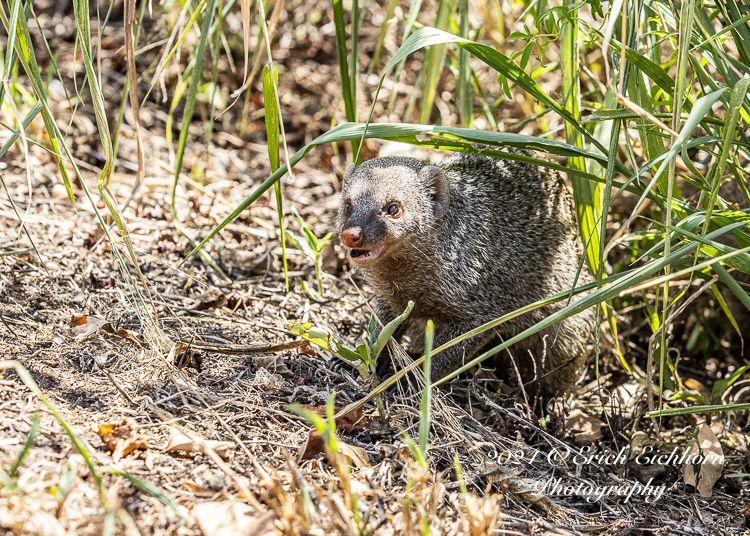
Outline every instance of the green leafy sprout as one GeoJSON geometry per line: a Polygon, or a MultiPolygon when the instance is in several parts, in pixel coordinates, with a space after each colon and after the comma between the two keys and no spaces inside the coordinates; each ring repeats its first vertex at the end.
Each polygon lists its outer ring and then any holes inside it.
{"type": "MultiPolygon", "coordinates": [[[[368,337],[361,341],[353,348],[335,341],[331,333],[310,323],[289,323],[290,332],[331,353],[348,364],[356,368],[363,380],[370,380],[371,389],[377,388],[380,384],[377,374],[377,366],[378,358],[388,341],[397,329],[406,319],[414,307],[414,302],[410,301],[404,313],[389,322],[378,334],[377,329],[377,319],[372,315],[368,327],[368,337]]],[[[376,402],[381,420],[385,420],[385,411],[382,398],[379,394],[376,398],[376,402]]]]}
{"type": "Polygon", "coordinates": [[[331,232],[321,238],[316,237],[312,231],[305,223],[296,209],[292,206],[291,210],[294,217],[298,223],[305,237],[304,241],[299,237],[287,230],[284,231],[285,237],[311,261],[314,265],[315,269],[319,295],[323,296],[322,273],[322,252],[325,245],[332,236],[331,232]]]}

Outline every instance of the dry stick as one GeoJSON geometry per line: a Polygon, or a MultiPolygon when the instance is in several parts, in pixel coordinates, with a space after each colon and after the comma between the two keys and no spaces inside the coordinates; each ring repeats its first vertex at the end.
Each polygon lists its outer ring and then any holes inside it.
{"type": "MultiPolygon", "coordinates": [[[[21,228],[25,228],[25,222],[29,219],[32,203],[32,188],[31,169],[29,165],[29,151],[28,140],[24,128],[24,123],[23,119],[18,112],[14,99],[10,97],[9,101],[18,126],[18,130],[20,134],[24,156],[27,164],[26,167],[26,171],[29,193],[29,200],[25,214],[21,221],[21,228]]],[[[9,84],[6,80],[4,83],[5,89],[7,95],[12,95],[9,84]]]]}
{"type": "Polygon", "coordinates": [[[0,315],[0,319],[9,332],[12,334],[19,343],[23,343],[22,342],[20,338],[16,332],[11,328],[2,315],[0,315]]]}
{"type": "Polygon", "coordinates": [[[267,353],[274,353],[288,350],[303,347],[309,344],[306,340],[302,340],[270,345],[227,346],[221,347],[190,343],[177,342],[176,345],[187,350],[188,347],[205,351],[227,355],[248,355],[246,356],[261,355],[267,353]]]}
{"type": "MultiPolygon", "coordinates": [[[[709,288],[719,280],[719,276],[715,275],[712,279],[691,296],[675,311],[666,320],[649,339],[649,345],[646,374],[648,407],[650,412],[654,412],[652,378],[654,365],[653,358],[655,337],[660,334],[665,326],[667,326],[691,303],[702,293],[709,288]]],[[[663,346],[661,350],[662,354],[661,358],[662,362],[668,357],[668,350],[663,346]]],[[[652,420],[657,436],[661,439],[658,425],[656,423],[656,416],[652,420]]],[[[662,393],[659,394],[661,399],[662,393]]]]}

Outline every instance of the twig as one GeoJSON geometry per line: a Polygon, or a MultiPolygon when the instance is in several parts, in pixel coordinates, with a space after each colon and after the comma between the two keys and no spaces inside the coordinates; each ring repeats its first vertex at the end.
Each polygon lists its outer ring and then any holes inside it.
{"type": "Polygon", "coordinates": [[[260,355],[268,353],[274,353],[302,347],[310,344],[306,341],[300,340],[271,345],[223,346],[216,346],[188,343],[177,342],[176,345],[183,349],[191,348],[209,352],[227,355],[242,355],[247,356],[260,355]]]}

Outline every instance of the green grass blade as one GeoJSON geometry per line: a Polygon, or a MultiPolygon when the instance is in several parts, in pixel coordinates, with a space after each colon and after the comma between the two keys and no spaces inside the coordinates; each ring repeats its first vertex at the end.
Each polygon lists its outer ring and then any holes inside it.
{"type": "Polygon", "coordinates": [[[143,479],[137,477],[114,467],[106,466],[101,468],[102,472],[114,475],[128,480],[134,487],[147,494],[157,499],[165,505],[170,508],[179,516],[184,520],[191,523],[195,523],[195,521],[186,511],[185,507],[181,506],[171,498],[160,488],[143,479]]]}
{"type": "MultiPolygon", "coordinates": [[[[733,41],[739,53],[742,63],[746,66],[750,65],[750,30],[746,24],[739,24],[734,26],[731,30],[734,38],[733,41]]],[[[741,10],[735,0],[726,0],[723,2],[717,2],[718,6],[721,8],[727,22],[734,22],[742,19],[741,10]]],[[[743,5],[744,11],[748,9],[743,5]]]]}
{"type": "Polygon", "coordinates": [[[704,207],[707,212],[703,233],[705,235],[708,229],[708,223],[710,222],[713,208],[718,196],[720,185],[724,170],[732,147],[732,141],[736,136],[740,113],[741,105],[744,101],[750,84],[750,78],[746,75],[737,84],[734,88],[730,97],[728,112],[725,118],[725,126],[723,136],[723,142],[721,146],[721,154],[713,169],[712,175],[708,177],[711,193],[709,197],[708,202],[704,207]]]}
{"type": "MultiPolygon", "coordinates": [[[[265,113],[265,121],[268,144],[268,151],[271,171],[276,172],[279,168],[279,116],[276,99],[274,93],[274,84],[278,81],[278,74],[271,64],[263,67],[262,77],[265,113]]],[[[286,244],[284,226],[284,214],[281,181],[274,183],[282,250],[282,256],[286,291],[289,292],[289,282],[286,251],[286,244]]]]}
{"type": "MultiPolygon", "coordinates": [[[[413,24],[419,14],[421,7],[421,0],[411,0],[409,11],[405,22],[404,31],[402,38],[402,44],[406,41],[414,28],[413,24]]],[[[390,95],[387,111],[387,116],[392,113],[395,103],[397,95],[397,87],[400,81],[402,72],[405,65],[406,58],[404,58],[399,62],[394,74],[393,81],[394,87],[390,95]]]]}
{"type": "MultiPolygon", "coordinates": [[[[435,28],[423,27],[414,32],[400,48],[391,60],[380,80],[366,125],[370,123],[377,97],[385,77],[390,70],[410,54],[422,48],[433,45],[456,44],[495,69],[514,82],[532,96],[555,111],[567,121],[573,124],[589,142],[606,155],[608,150],[601,145],[571,113],[558,103],[549,97],[535,81],[511,60],[506,56],[489,46],[459,37],[435,28]]],[[[617,160],[618,170],[622,173],[628,173],[625,165],[617,160]]]]}
{"type": "MultiPolygon", "coordinates": [[[[571,179],[580,233],[585,248],[585,255],[591,274],[597,274],[600,256],[600,233],[598,229],[602,209],[601,200],[602,185],[582,178],[571,175],[571,179]]],[[[576,120],[580,120],[580,99],[578,33],[578,18],[576,12],[571,14],[572,21],[562,21],[562,36],[561,64],[562,86],[562,106],[571,113],[576,120]]],[[[566,141],[571,145],[583,148],[583,142],[580,131],[576,129],[572,123],[566,122],[565,127],[566,141]]],[[[568,161],[568,167],[581,171],[586,171],[586,161],[580,157],[570,157],[568,161]]]]}
{"type": "MultiPolygon", "coordinates": [[[[700,122],[701,118],[709,112],[712,106],[717,100],[723,96],[725,89],[721,89],[705,96],[698,100],[693,107],[683,127],[671,148],[665,153],[660,165],[647,188],[637,203],[633,211],[638,208],[663,172],[673,161],[676,156],[681,150],[683,146],[688,140],[692,132],[700,122]]],[[[671,206],[671,200],[668,196],[669,206],[671,206]]]]}
{"type": "MultiPolygon", "coordinates": [[[[28,76],[37,100],[43,105],[42,114],[46,129],[53,152],[71,204],[75,206],[75,200],[69,178],[61,155],[64,144],[52,116],[51,111],[47,104],[41,75],[33,48],[33,43],[30,37],[27,18],[24,10],[19,10],[16,27],[15,46],[17,55],[28,76]]],[[[10,31],[9,21],[6,16],[4,10],[0,5],[0,17],[7,31],[10,31]]]]}
{"type": "Polygon", "coordinates": [[[425,354],[424,369],[425,385],[422,394],[420,410],[419,435],[419,446],[423,459],[427,461],[427,447],[429,443],[429,435],[431,416],[431,391],[432,387],[431,382],[431,355],[434,337],[434,326],[432,320],[428,320],[425,335],[425,354]]]}
{"type": "Polygon", "coordinates": [[[348,59],[350,90],[350,94],[353,101],[353,106],[355,114],[352,120],[356,121],[357,97],[357,89],[359,73],[359,60],[358,56],[359,36],[359,31],[361,22],[360,13],[360,4],[361,0],[352,0],[351,27],[351,52],[348,59]]]}
{"type": "Polygon", "coordinates": [[[47,407],[63,428],[76,449],[82,456],[96,485],[100,497],[100,501],[105,508],[107,504],[105,490],[100,474],[90,454],[91,450],[88,444],[77,435],[65,418],[61,415],[57,409],[51,402],[42,392],[26,368],[17,361],[5,361],[0,363],[0,369],[6,369],[13,368],[16,372],[21,380],[43,404],[47,407]]]}
{"type": "MultiPolygon", "coordinates": [[[[344,101],[346,117],[348,121],[356,121],[356,109],[355,96],[351,92],[352,86],[349,74],[349,68],[347,64],[348,53],[347,53],[343,5],[343,0],[333,0],[334,23],[336,35],[336,45],[342,89],[342,96],[344,101]]],[[[356,24],[353,20],[351,24],[356,24]]]]}
{"type": "MultiPolygon", "coordinates": [[[[187,95],[176,156],[175,171],[172,187],[170,209],[173,222],[180,233],[188,239],[192,246],[196,248],[196,244],[179,223],[176,210],[176,192],[187,142],[187,138],[195,107],[196,98],[202,75],[202,68],[211,34],[210,30],[214,15],[216,0],[208,0],[205,16],[201,32],[201,39],[195,53],[195,64],[192,71],[192,75],[187,95]]],[[[225,281],[231,281],[206,251],[201,250],[200,255],[225,281]]]]}
{"type": "Polygon", "coordinates": [[[731,411],[739,411],[750,410],[750,403],[744,403],[740,404],[730,404],[714,405],[694,406],[682,408],[675,408],[665,409],[649,412],[643,416],[647,418],[686,415],[692,415],[708,413],[721,413],[731,411]]]}
{"type": "MultiPolygon", "coordinates": [[[[650,79],[654,83],[668,95],[671,97],[674,92],[675,85],[674,81],[664,69],[659,65],[632,48],[626,46],[626,59],[650,79]]],[[[611,43],[612,48],[619,54],[621,50],[621,44],[613,39],[611,43]]],[[[690,109],[689,103],[686,103],[686,109],[690,109]]]]}
{"type": "MultiPolygon", "coordinates": [[[[142,102],[141,107],[145,104],[147,99],[161,75],[165,67],[169,61],[177,51],[197,20],[201,12],[209,0],[201,0],[201,1],[186,24],[184,29],[175,43],[168,51],[164,57],[160,61],[157,67],[151,83],[142,102]]],[[[168,46],[172,43],[173,35],[169,37],[168,46]]],[[[186,10],[190,7],[187,3],[183,9],[186,10]]]]}
{"type": "Polygon", "coordinates": [[[12,464],[9,475],[11,478],[15,477],[19,469],[30,452],[32,447],[34,446],[39,429],[39,418],[37,414],[35,414],[32,419],[32,424],[21,452],[12,464]]]}
{"type": "Polygon", "coordinates": [[[741,342],[741,347],[744,348],[744,338],[737,322],[726,303],[717,285],[713,284],[712,289],[713,293],[722,310],[727,317],[735,331],[740,338],[741,342]]]}
{"type": "Polygon", "coordinates": [[[379,335],[372,350],[371,357],[372,361],[377,359],[395,331],[407,318],[411,312],[414,306],[414,302],[410,301],[405,311],[400,315],[388,323],[383,329],[379,335]]]}
{"type": "MultiPolygon", "coordinates": [[[[373,73],[377,66],[384,44],[387,34],[389,28],[394,19],[396,6],[398,5],[398,0],[388,0],[388,3],[386,11],[385,20],[381,28],[376,48],[369,66],[367,74],[368,76],[373,73]]],[[[396,91],[394,87],[394,93],[396,91]]]]}

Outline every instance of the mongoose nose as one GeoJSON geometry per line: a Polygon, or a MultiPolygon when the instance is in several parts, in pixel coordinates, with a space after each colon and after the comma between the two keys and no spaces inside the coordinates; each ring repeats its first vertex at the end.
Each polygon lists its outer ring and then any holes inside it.
{"type": "Polygon", "coordinates": [[[341,237],[344,245],[350,248],[356,248],[362,245],[363,239],[360,227],[353,227],[343,231],[341,237]]]}

